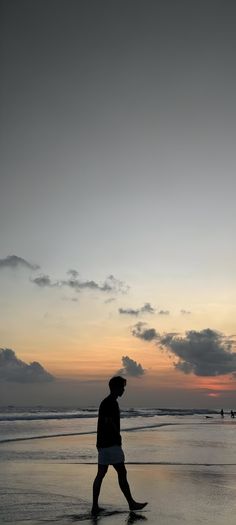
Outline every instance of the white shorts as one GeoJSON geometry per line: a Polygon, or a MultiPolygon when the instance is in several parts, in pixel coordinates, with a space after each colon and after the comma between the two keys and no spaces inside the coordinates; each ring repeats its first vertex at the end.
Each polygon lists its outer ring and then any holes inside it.
{"type": "Polygon", "coordinates": [[[103,465],[111,465],[125,462],[125,458],[124,453],[121,447],[122,446],[115,445],[114,446],[103,448],[99,448],[98,451],[98,464],[103,465]]]}

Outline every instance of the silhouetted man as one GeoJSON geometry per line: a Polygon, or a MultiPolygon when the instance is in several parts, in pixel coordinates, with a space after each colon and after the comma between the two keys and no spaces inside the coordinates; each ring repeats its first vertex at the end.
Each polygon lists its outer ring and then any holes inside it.
{"type": "Polygon", "coordinates": [[[107,472],[109,464],[114,467],[118,475],[119,486],[125,497],[128,503],[130,510],[141,510],[148,504],[136,502],[132,497],[127,479],[127,472],[124,463],[125,459],[123,451],[121,447],[120,422],[120,412],[117,398],[122,396],[124,392],[127,380],[119,376],[111,378],[109,382],[110,394],[100,403],[97,428],[98,469],[97,474],[93,484],[93,499],[92,514],[98,514],[101,509],[98,507],[98,500],[103,479],[107,472]]]}

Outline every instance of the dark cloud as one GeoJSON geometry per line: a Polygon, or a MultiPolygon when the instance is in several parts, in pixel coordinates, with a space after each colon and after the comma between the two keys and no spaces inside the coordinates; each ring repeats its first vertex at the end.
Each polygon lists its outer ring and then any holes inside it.
{"type": "Polygon", "coordinates": [[[5,258],[1,259],[0,260],[0,269],[5,268],[15,269],[18,268],[26,268],[34,271],[40,268],[39,265],[33,264],[29,262],[22,258],[15,255],[10,255],[5,258]]]}
{"type": "Polygon", "coordinates": [[[154,342],[169,352],[175,355],[178,359],[174,366],[186,374],[191,373],[198,376],[216,376],[228,374],[236,375],[236,352],[233,351],[235,344],[235,340],[231,337],[227,337],[223,334],[214,330],[208,328],[201,331],[190,330],[185,333],[185,336],[181,336],[177,333],[173,332],[160,335],[154,328],[146,328],[146,323],[138,322],[132,328],[132,335],[147,342],[154,342]]]}
{"type": "Polygon", "coordinates": [[[100,290],[108,292],[115,292],[125,294],[128,292],[129,288],[129,286],[124,283],[124,282],[120,280],[115,278],[113,275],[109,275],[106,279],[102,286],[99,287],[100,290]]]}
{"type": "Polygon", "coordinates": [[[181,309],[180,312],[182,315],[190,315],[191,313],[192,312],[184,309],[181,309]]]}
{"type": "Polygon", "coordinates": [[[159,340],[160,337],[157,331],[153,328],[146,328],[146,323],[141,322],[137,322],[131,329],[132,335],[143,340],[148,341],[155,341],[159,340]]]}
{"type": "Polygon", "coordinates": [[[6,348],[7,349],[0,349],[0,381],[12,382],[21,383],[43,383],[53,381],[54,377],[49,373],[37,362],[33,362],[29,365],[17,358],[14,351],[6,348]]]}
{"type": "Polygon", "coordinates": [[[179,334],[175,332],[169,332],[171,333],[166,333],[160,337],[158,342],[161,342],[161,346],[168,346],[169,342],[175,337],[178,337],[179,334]]]}
{"type": "Polygon", "coordinates": [[[141,313],[148,313],[153,314],[155,313],[155,309],[151,306],[151,304],[147,302],[148,303],[145,303],[143,307],[141,309],[141,313]]]}
{"type": "Polygon", "coordinates": [[[122,359],[123,368],[119,370],[118,374],[126,375],[128,376],[139,377],[143,375],[144,375],[145,371],[142,366],[143,365],[139,364],[128,356],[123,356],[122,359]]]}
{"type": "Polygon", "coordinates": [[[42,288],[49,287],[54,287],[59,285],[59,283],[57,282],[53,283],[48,275],[43,275],[43,274],[31,280],[34,283],[38,286],[42,288]]]}
{"type": "Polygon", "coordinates": [[[165,347],[173,353],[180,360],[174,366],[185,373],[192,373],[198,376],[215,376],[228,374],[236,372],[236,353],[232,352],[232,341],[221,333],[208,328],[201,331],[187,331],[185,337],[181,337],[177,335],[167,334],[160,340],[161,345],[165,347]]]}
{"type": "Polygon", "coordinates": [[[155,313],[155,309],[152,307],[150,303],[145,303],[142,307],[138,309],[128,308],[119,308],[119,313],[125,315],[137,316],[142,314],[145,313],[153,314],[155,313]]]}
{"type": "Polygon", "coordinates": [[[157,313],[160,315],[169,315],[170,314],[169,310],[161,310],[157,313]]]}
{"type": "Polygon", "coordinates": [[[67,285],[77,290],[87,289],[94,290],[98,290],[102,288],[93,280],[81,281],[80,281],[77,279],[72,279],[68,281],[63,281],[63,284],[67,285]]]}
{"type": "Polygon", "coordinates": [[[119,313],[123,315],[125,315],[138,316],[140,312],[141,311],[137,309],[127,308],[121,308],[123,307],[119,308],[119,313]]]}
{"type": "Polygon", "coordinates": [[[77,291],[85,289],[94,290],[105,292],[120,293],[127,293],[128,289],[128,286],[120,280],[116,279],[113,275],[108,276],[104,282],[100,284],[93,280],[82,280],[78,278],[78,273],[73,270],[72,274],[70,270],[71,278],[61,282],[62,285],[71,287],[77,291]]]}
{"type": "Polygon", "coordinates": [[[81,280],[77,271],[75,270],[70,270],[66,273],[68,273],[70,277],[68,279],[59,281],[59,280],[53,282],[48,275],[41,275],[31,280],[39,287],[69,287],[78,292],[84,289],[106,292],[119,293],[127,293],[129,288],[125,283],[120,280],[116,279],[113,275],[109,275],[104,282],[100,284],[93,280],[81,280]]]}

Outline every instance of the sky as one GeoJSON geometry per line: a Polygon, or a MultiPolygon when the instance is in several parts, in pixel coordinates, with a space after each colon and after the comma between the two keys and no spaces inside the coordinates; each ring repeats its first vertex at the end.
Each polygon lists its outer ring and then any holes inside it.
{"type": "Polygon", "coordinates": [[[235,203],[236,63],[236,3],[231,0],[2,0],[1,5],[1,79],[0,289],[0,405],[95,406],[107,392],[107,382],[112,375],[121,374],[129,380],[122,405],[129,406],[236,408],[236,286],[235,203]]]}

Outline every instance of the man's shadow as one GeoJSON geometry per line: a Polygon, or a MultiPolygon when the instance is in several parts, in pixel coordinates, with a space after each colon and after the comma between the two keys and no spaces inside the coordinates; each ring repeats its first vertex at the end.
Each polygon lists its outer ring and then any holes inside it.
{"type": "Polygon", "coordinates": [[[134,524],[137,521],[143,521],[147,520],[147,517],[141,514],[139,514],[133,511],[130,511],[129,515],[126,522],[130,525],[134,524]]]}
{"type": "MultiPolygon", "coordinates": [[[[130,511],[128,517],[125,522],[129,525],[131,525],[138,521],[146,521],[147,519],[147,517],[141,514],[139,514],[133,511],[130,511]]],[[[98,521],[100,521],[102,517],[101,513],[100,515],[95,516],[91,517],[91,522],[93,525],[97,525],[98,523],[98,521]]]]}

